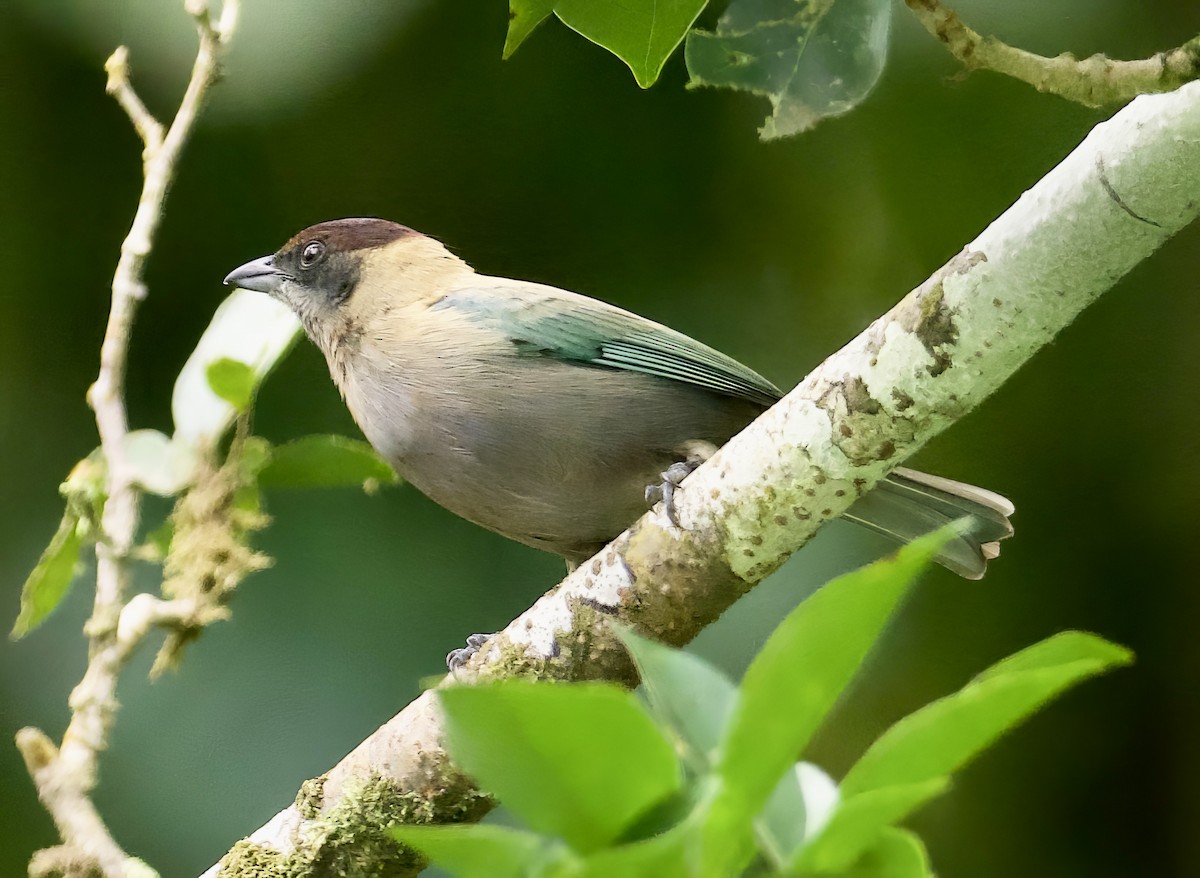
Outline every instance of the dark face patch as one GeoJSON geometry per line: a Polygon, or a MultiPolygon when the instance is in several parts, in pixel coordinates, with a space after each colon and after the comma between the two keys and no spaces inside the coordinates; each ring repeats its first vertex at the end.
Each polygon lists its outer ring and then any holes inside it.
{"type": "Polygon", "coordinates": [[[303,286],[327,297],[331,304],[339,305],[349,298],[358,282],[361,265],[361,251],[384,246],[400,238],[419,234],[406,227],[386,220],[370,218],[355,218],[329,221],[306,228],[290,239],[274,256],[275,266],[303,286]]]}

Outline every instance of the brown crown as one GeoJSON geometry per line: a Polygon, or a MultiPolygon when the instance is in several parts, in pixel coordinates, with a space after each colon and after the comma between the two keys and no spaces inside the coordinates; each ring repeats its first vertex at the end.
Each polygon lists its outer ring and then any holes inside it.
{"type": "Polygon", "coordinates": [[[420,234],[405,226],[386,220],[374,218],[348,218],[324,222],[309,227],[298,233],[280,248],[280,254],[317,239],[332,250],[344,252],[381,247],[403,237],[420,234]]]}

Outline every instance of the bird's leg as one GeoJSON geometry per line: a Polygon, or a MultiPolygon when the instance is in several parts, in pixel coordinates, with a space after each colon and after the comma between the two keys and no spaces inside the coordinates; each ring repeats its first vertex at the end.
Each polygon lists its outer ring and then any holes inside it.
{"type": "Polygon", "coordinates": [[[674,505],[674,495],[676,490],[689,475],[717,451],[717,447],[711,443],[700,440],[692,440],[677,449],[683,458],[673,463],[660,474],[663,482],[646,486],[645,497],[648,504],[652,505],[662,500],[664,513],[673,526],[679,527],[679,523],[674,505]]]}
{"type": "Polygon", "coordinates": [[[476,633],[471,635],[467,638],[465,647],[452,650],[446,655],[446,665],[449,672],[453,675],[480,650],[495,634],[476,633]]]}

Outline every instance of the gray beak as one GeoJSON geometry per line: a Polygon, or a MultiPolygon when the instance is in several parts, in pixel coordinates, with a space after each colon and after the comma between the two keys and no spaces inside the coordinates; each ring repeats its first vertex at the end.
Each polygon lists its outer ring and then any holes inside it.
{"type": "Polygon", "coordinates": [[[234,285],[240,288],[269,294],[273,294],[277,292],[281,284],[288,276],[274,266],[274,256],[266,256],[247,263],[232,271],[224,280],[224,285],[234,285]]]}

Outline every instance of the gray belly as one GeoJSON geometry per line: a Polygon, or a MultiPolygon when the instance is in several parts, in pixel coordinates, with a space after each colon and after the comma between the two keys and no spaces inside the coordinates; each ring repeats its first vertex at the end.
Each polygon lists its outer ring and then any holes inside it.
{"type": "Polygon", "coordinates": [[[515,374],[473,372],[458,376],[452,392],[408,375],[401,402],[385,419],[405,418],[405,425],[382,423],[380,413],[358,420],[366,435],[408,481],[440,505],[477,524],[518,541],[580,562],[622,531],[645,511],[644,487],[660,481],[659,473],[681,457],[680,446],[693,439],[721,445],[762,411],[759,406],[653,376],[546,360],[524,360],[515,374]]]}

